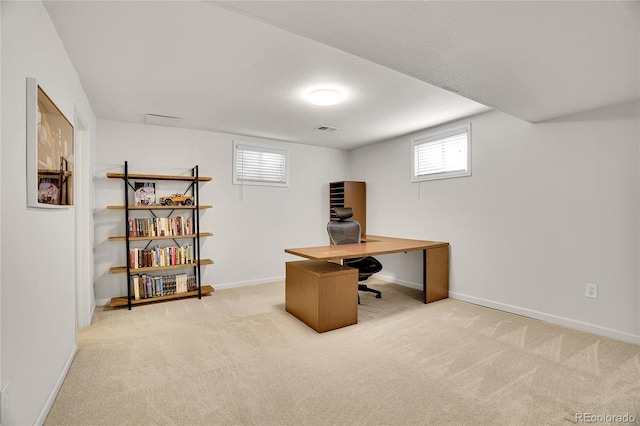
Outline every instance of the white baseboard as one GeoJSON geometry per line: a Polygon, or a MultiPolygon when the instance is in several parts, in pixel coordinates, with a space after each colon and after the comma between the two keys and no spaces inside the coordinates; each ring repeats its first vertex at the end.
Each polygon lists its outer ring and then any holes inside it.
{"type": "MultiPolygon", "coordinates": [[[[494,301],[454,292],[449,292],[449,297],[455,299],[511,313],[560,325],[594,334],[619,340],[635,344],[640,344],[640,336],[617,330],[599,326],[594,324],[542,312],[494,301]]],[[[381,280],[396,283],[411,288],[422,290],[422,284],[400,280],[394,277],[377,274],[373,276],[381,280]]]]}
{"type": "Polygon", "coordinates": [[[106,306],[110,303],[110,299],[97,299],[96,302],[96,306],[106,306]]]}
{"type": "Polygon", "coordinates": [[[515,314],[556,324],[598,335],[623,341],[634,344],[640,344],[640,335],[636,335],[629,333],[600,326],[590,323],[524,308],[458,293],[454,292],[449,292],[449,297],[459,300],[491,308],[515,314]]]}
{"type": "Polygon", "coordinates": [[[277,282],[281,282],[285,280],[285,276],[279,276],[275,277],[244,281],[217,284],[213,287],[217,290],[221,290],[224,289],[241,287],[248,286],[265,284],[277,282]]]}
{"type": "Polygon", "coordinates": [[[90,318],[89,324],[90,326],[93,322],[93,319],[94,317],[97,304],[94,302],[91,307],[90,314],[89,318],[90,318]]]}
{"type": "Polygon", "coordinates": [[[423,289],[423,284],[420,284],[408,281],[401,280],[395,277],[385,275],[381,274],[376,274],[372,276],[383,281],[394,283],[407,287],[415,289],[422,291],[423,289]]]}
{"type": "Polygon", "coordinates": [[[77,343],[73,348],[73,349],[66,361],[60,374],[54,386],[34,423],[36,425],[43,425],[50,410],[60,390],[66,376],[69,370],[74,358],[77,352],[78,348],[77,343]]]}

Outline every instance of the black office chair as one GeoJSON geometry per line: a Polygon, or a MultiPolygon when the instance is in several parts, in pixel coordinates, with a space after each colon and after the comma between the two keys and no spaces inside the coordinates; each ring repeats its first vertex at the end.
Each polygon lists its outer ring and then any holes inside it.
{"type": "MultiPolygon", "coordinates": [[[[361,230],[359,222],[352,220],[347,220],[353,216],[352,208],[348,207],[343,208],[335,207],[331,209],[336,213],[338,220],[334,220],[328,223],[327,229],[332,244],[336,245],[356,243],[360,243],[361,230]]],[[[359,291],[371,292],[376,294],[376,298],[381,298],[381,292],[370,288],[362,282],[367,280],[372,275],[382,270],[382,265],[378,260],[369,256],[364,258],[348,259],[344,259],[344,265],[357,268],[359,272],[358,277],[359,282],[358,287],[359,291]]],[[[358,303],[360,303],[360,297],[358,294],[358,303]]]]}

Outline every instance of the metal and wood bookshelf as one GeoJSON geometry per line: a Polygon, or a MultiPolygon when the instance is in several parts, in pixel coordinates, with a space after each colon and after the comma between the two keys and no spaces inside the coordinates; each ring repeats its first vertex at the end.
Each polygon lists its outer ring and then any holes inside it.
{"type": "Polygon", "coordinates": [[[190,175],[168,175],[129,173],[128,162],[124,161],[124,173],[107,173],[107,178],[114,179],[122,179],[124,183],[124,205],[109,205],[106,209],[124,210],[125,235],[108,237],[111,242],[125,242],[126,265],[110,267],[109,273],[114,274],[125,273],[127,278],[127,296],[111,298],[110,307],[121,307],[126,306],[129,310],[134,305],[192,297],[201,297],[214,291],[212,285],[201,285],[201,266],[214,264],[212,259],[202,259],[200,255],[200,238],[213,236],[211,232],[200,232],[200,210],[211,208],[211,205],[201,205],[199,198],[199,187],[200,183],[211,181],[211,177],[200,176],[197,164],[192,168],[190,175]],[[154,240],[173,240],[178,247],[182,247],[177,240],[188,240],[192,241],[193,262],[169,265],[134,268],[131,261],[131,242],[147,242],[146,250],[154,240]],[[135,275],[182,269],[193,268],[197,290],[170,294],[161,294],[150,297],[136,299],[132,279],[135,275]],[[189,205],[136,205],[132,202],[135,192],[134,181],[165,181],[186,182],[188,186],[184,193],[193,197],[193,203],[189,205]],[[168,235],[158,235],[132,236],[129,228],[131,211],[145,211],[150,212],[152,218],[172,218],[173,213],[177,211],[184,211],[190,214],[192,229],[191,233],[168,235]]]}

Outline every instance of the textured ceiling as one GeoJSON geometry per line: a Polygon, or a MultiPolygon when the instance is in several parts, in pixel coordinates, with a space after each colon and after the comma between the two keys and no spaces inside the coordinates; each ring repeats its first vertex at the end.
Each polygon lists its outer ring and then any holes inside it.
{"type": "Polygon", "coordinates": [[[640,98],[640,1],[378,1],[364,2],[336,1],[275,2],[271,1],[226,2],[226,6],[312,39],[319,41],[460,94],[528,121],[534,122],[640,98]]]}
{"type": "Polygon", "coordinates": [[[486,111],[489,105],[526,120],[535,121],[639,98],[638,2],[333,2],[73,1],[46,1],[45,5],[71,59],[97,116],[102,118],[143,123],[146,113],[182,117],[180,126],[347,149],[383,140],[486,111]],[[311,106],[304,97],[311,89],[322,86],[339,88],[347,97],[343,103],[330,107],[311,106]],[[319,124],[340,128],[331,133],[314,130],[319,124]]]}

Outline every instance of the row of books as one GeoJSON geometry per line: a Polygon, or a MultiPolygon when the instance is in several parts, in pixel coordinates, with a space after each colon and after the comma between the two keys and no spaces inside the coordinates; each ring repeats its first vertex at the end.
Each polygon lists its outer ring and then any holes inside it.
{"type": "Polygon", "coordinates": [[[189,245],[181,247],[174,246],[172,247],[157,247],[148,249],[136,248],[129,249],[129,260],[131,269],[135,269],[149,267],[157,267],[179,265],[184,265],[194,263],[194,253],[193,246],[189,245]]]}
{"type": "Polygon", "coordinates": [[[136,218],[129,218],[128,223],[128,231],[129,237],[147,237],[170,236],[176,236],[193,234],[192,218],[188,217],[179,217],[136,218]]]}
{"type": "Polygon", "coordinates": [[[195,276],[190,276],[184,274],[161,276],[139,275],[131,275],[131,283],[133,291],[133,295],[135,300],[157,297],[167,295],[185,293],[191,291],[197,291],[197,284],[195,276]]]}

